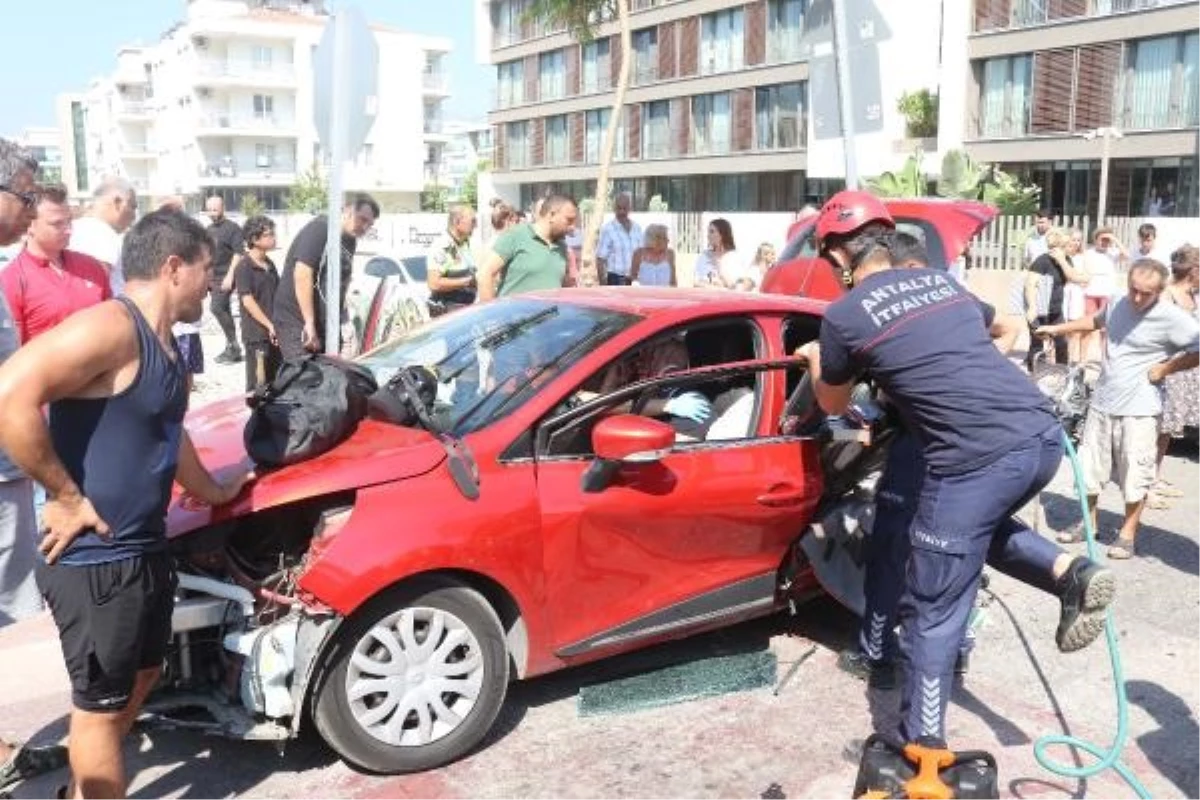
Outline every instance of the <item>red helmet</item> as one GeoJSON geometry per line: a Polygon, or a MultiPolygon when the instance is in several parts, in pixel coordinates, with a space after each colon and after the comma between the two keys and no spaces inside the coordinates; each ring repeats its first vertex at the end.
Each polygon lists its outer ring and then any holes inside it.
{"type": "Polygon", "coordinates": [[[881,223],[890,228],[896,227],[894,221],[885,206],[877,197],[866,191],[854,190],[844,190],[831,197],[820,210],[815,230],[818,243],[822,243],[827,236],[849,234],[873,222],[881,223]]]}

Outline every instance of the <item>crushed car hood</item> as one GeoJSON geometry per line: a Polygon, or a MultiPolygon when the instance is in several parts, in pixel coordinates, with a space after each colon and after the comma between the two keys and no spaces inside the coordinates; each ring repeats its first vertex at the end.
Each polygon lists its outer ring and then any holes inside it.
{"type": "Polygon", "coordinates": [[[446,458],[443,446],[427,431],[369,420],[362,421],[353,435],[334,449],[315,458],[285,467],[267,470],[257,469],[247,455],[243,442],[243,431],[249,412],[242,397],[215,402],[188,414],[185,425],[202,462],[219,481],[241,471],[254,469],[258,477],[235,502],[216,510],[175,486],[168,512],[168,537],[173,538],[215,522],[312,497],[403,479],[429,472],[446,458]]]}

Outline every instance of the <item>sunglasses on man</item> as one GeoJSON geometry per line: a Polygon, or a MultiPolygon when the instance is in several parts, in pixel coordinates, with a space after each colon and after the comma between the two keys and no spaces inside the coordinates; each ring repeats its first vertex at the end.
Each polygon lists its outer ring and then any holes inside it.
{"type": "Polygon", "coordinates": [[[36,205],[37,199],[36,193],[32,192],[20,192],[5,184],[0,184],[0,193],[4,193],[9,194],[19,199],[23,204],[26,209],[31,209],[36,205]]]}

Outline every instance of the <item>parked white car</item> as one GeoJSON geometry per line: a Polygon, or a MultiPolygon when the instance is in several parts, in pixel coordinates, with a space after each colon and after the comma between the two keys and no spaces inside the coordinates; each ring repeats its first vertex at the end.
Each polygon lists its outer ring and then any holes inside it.
{"type": "Polygon", "coordinates": [[[428,301],[430,294],[426,281],[426,258],[424,254],[404,256],[382,254],[370,257],[361,273],[357,272],[352,280],[347,302],[358,344],[358,352],[368,351],[429,320],[428,301]]]}

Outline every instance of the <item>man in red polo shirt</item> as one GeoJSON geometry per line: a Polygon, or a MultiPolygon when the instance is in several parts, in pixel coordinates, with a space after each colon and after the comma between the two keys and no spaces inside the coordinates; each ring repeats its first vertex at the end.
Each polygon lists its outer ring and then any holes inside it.
{"type": "Polygon", "coordinates": [[[108,275],[103,265],[92,257],[66,249],[70,239],[72,218],[65,189],[59,185],[38,188],[35,216],[29,228],[25,249],[0,274],[0,282],[23,344],[57,325],[78,310],[97,304],[112,297],[108,275]]]}

